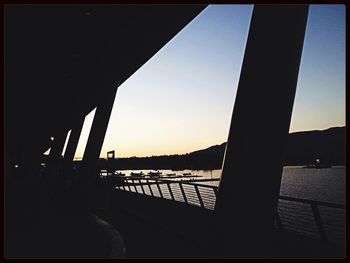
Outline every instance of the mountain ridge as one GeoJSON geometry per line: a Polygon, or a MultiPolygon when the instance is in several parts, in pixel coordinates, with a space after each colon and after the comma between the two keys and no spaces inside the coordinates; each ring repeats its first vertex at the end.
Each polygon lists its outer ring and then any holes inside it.
{"type": "MultiPolygon", "coordinates": [[[[316,159],[320,159],[323,162],[335,165],[345,165],[345,138],[346,126],[340,127],[333,127],[323,130],[304,131],[291,133],[289,134],[284,158],[284,165],[303,165],[315,162],[316,159]]],[[[167,155],[146,157],[136,157],[120,158],[108,163],[117,169],[201,169],[208,170],[221,168],[227,142],[219,144],[210,146],[204,149],[197,150],[186,154],[167,155]]],[[[100,160],[100,164],[104,167],[107,163],[107,160],[100,160]]]]}

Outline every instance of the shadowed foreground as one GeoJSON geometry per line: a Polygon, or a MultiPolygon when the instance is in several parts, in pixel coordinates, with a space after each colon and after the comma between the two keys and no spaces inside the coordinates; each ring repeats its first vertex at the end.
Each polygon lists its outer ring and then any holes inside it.
{"type": "MultiPolygon", "coordinates": [[[[212,232],[215,228],[212,211],[169,200],[122,191],[109,191],[107,187],[100,186],[98,193],[98,207],[95,212],[99,218],[77,207],[77,202],[72,195],[68,195],[65,201],[58,202],[47,198],[49,194],[45,187],[37,187],[35,190],[8,183],[8,189],[14,190],[12,195],[7,190],[6,201],[6,209],[5,256],[9,258],[118,258],[126,256],[128,258],[216,258],[217,254],[211,242],[212,232]],[[106,220],[110,225],[98,218],[106,220]]],[[[285,232],[275,232],[273,251],[266,251],[266,258],[343,258],[345,253],[344,247],[321,243],[322,241],[312,239],[285,232]]]]}

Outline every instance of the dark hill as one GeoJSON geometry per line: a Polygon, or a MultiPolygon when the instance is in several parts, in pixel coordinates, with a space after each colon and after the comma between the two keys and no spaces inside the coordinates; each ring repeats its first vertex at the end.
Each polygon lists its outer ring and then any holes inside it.
{"type": "Polygon", "coordinates": [[[226,144],[227,143],[222,143],[221,145],[217,145],[211,146],[205,149],[195,151],[190,153],[190,155],[194,156],[205,155],[215,155],[220,154],[218,155],[223,155],[225,150],[226,144]]]}
{"type": "MultiPolygon", "coordinates": [[[[320,131],[317,130],[313,131],[297,132],[289,134],[285,155],[285,165],[302,165],[314,162],[317,157],[320,161],[334,165],[345,165],[345,127],[335,127],[320,131]]],[[[163,156],[120,158],[115,160],[111,165],[118,169],[203,169],[217,169],[221,168],[225,150],[226,142],[220,145],[216,145],[190,153],[182,155],[173,155],[163,156]]],[[[101,167],[105,167],[108,162],[101,160],[101,167]]]]}
{"type": "Polygon", "coordinates": [[[345,150],[346,145],[345,141],[346,135],[346,131],[345,127],[334,127],[326,130],[318,131],[319,130],[312,131],[291,133],[289,136],[285,158],[286,164],[290,165],[305,164],[314,162],[317,157],[323,162],[335,165],[345,165],[345,150]]]}

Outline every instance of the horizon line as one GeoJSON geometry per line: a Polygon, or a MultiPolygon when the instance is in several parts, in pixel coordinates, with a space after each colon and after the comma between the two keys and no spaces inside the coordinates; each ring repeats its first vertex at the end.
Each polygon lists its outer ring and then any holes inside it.
{"type": "MultiPolygon", "coordinates": [[[[205,148],[194,150],[190,152],[184,153],[179,153],[163,154],[159,155],[143,156],[138,156],[134,155],[134,156],[121,157],[117,157],[114,159],[118,159],[137,158],[142,158],[161,157],[165,156],[182,155],[187,155],[197,151],[205,150],[211,147],[218,146],[219,146],[228,142],[227,141],[220,143],[211,145],[205,148]]],[[[316,129],[312,130],[308,130],[298,131],[289,132],[289,134],[299,133],[306,132],[311,132],[324,131],[335,128],[344,128],[347,126],[345,125],[341,126],[334,126],[330,127],[320,130],[316,129]]],[[[84,159],[81,157],[76,157],[72,160],[74,161],[78,161],[84,159]]],[[[104,157],[99,157],[99,160],[103,159],[106,160],[108,159],[104,157]]]]}

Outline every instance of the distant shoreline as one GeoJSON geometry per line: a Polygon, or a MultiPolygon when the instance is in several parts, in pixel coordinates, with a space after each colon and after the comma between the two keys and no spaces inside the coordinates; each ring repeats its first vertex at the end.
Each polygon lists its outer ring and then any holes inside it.
{"type": "MultiPolygon", "coordinates": [[[[345,151],[346,147],[345,140],[345,134],[346,128],[345,127],[335,127],[320,131],[310,131],[290,133],[288,139],[284,159],[284,167],[293,166],[303,166],[315,163],[316,158],[322,161],[320,163],[336,166],[345,166],[345,151]]],[[[199,150],[186,154],[181,154],[144,157],[138,157],[118,158],[108,161],[100,157],[99,166],[102,170],[108,168],[118,170],[140,170],[144,169],[157,170],[183,170],[187,169],[194,170],[207,170],[222,169],[223,161],[226,143],[221,143],[223,144],[211,146],[205,149],[199,150]]],[[[251,163],[254,164],[254,159],[251,163]]],[[[79,161],[74,162],[79,164],[79,161]]]]}
{"type": "MultiPolygon", "coordinates": [[[[218,170],[222,170],[222,168],[217,168],[209,170],[203,169],[185,169],[181,170],[163,169],[118,169],[118,171],[126,171],[130,170],[134,171],[157,170],[161,171],[166,170],[170,170],[174,172],[178,171],[180,172],[188,170],[195,171],[207,171],[218,170]]],[[[283,168],[289,168],[296,169],[294,168],[307,169],[303,167],[306,165],[298,165],[292,166],[288,165],[290,166],[284,166],[283,168]]],[[[335,165],[330,168],[325,168],[328,169],[345,169],[346,167],[346,165],[335,165]]]]}

